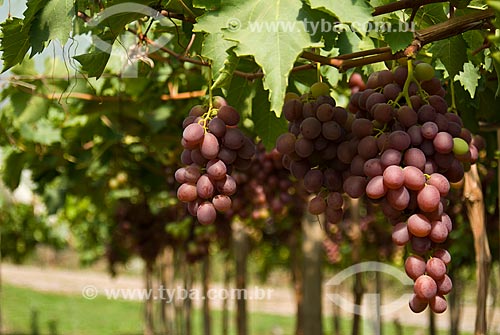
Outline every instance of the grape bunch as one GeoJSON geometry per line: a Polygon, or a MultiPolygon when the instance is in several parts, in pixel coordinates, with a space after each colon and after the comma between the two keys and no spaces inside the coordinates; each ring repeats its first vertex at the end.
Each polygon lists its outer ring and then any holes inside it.
{"type": "Polygon", "coordinates": [[[228,212],[228,216],[232,216],[237,215],[242,218],[250,218],[255,221],[262,220],[270,224],[283,221],[284,217],[291,216],[301,218],[305,209],[304,204],[306,197],[302,189],[291,180],[289,172],[282,165],[282,155],[275,148],[268,153],[262,143],[258,143],[255,158],[248,170],[243,173],[236,173],[234,176],[238,184],[238,191],[234,200],[232,210],[228,212]]]}
{"type": "Polygon", "coordinates": [[[283,155],[282,164],[296,178],[303,181],[304,187],[310,194],[314,194],[308,205],[309,212],[314,215],[325,213],[327,225],[335,224],[341,221],[343,216],[343,199],[342,195],[346,173],[349,169],[349,165],[340,157],[347,156],[352,149],[353,143],[349,140],[348,133],[353,117],[344,108],[337,106],[335,100],[330,97],[328,84],[319,82],[312,85],[310,93],[300,97],[294,93],[287,93],[283,110],[284,117],[289,121],[289,132],[283,134],[277,139],[276,148],[283,155]]]}
{"type": "Polygon", "coordinates": [[[239,113],[221,97],[215,97],[213,108],[197,105],[192,108],[183,123],[183,135],[181,143],[184,149],[181,155],[181,161],[185,166],[178,169],[175,173],[175,180],[181,184],[177,191],[177,196],[180,201],[187,203],[187,207],[190,214],[196,217],[201,224],[210,224],[214,222],[218,212],[226,212],[231,208],[232,202],[231,197],[236,191],[237,186],[235,180],[231,175],[233,168],[244,169],[248,168],[255,153],[255,146],[252,140],[244,135],[237,126],[240,120],[239,113]]]}
{"type": "MultiPolygon", "coordinates": [[[[446,197],[450,189],[450,184],[460,181],[469,167],[478,157],[477,148],[473,145],[471,132],[464,127],[461,119],[455,112],[449,112],[447,103],[444,99],[445,92],[438,79],[434,77],[434,70],[431,65],[424,63],[413,65],[410,60],[407,66],[401,66],[392,71],[387,70],[372,73],[366,82],[366,90],[352,94],[348,108],[356,116],[351,126],[351,150],[342,162],[350,165],[349,176],[343,190],[352,197],[358,197],[364,194],[372,201],[380,205],[383,212],[393,225],[393,242],[398,245],[409,244],[414,254],[408,258],[405,267],[407,273],[415,282],[415,294],[410,303],[411,310],[421,312],[429,305],[434,312],[441,313],[446,309],[445,295],[451,288],[451,281],[446,274],[446,266],[452,259],[444,249],[437,249],[447,238],[452,228],[451,218],[445,213],[447,204],[446,197]]],[[[341,153],[337,150],[337,157],[341,159],[341,153]]]]}

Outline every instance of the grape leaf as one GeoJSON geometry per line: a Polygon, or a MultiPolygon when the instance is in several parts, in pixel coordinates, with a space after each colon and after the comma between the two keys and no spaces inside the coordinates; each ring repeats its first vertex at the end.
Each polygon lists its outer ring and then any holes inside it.
{"type": "Polygon", "coordinates": [[[2,56],[2,60],[4,61],[3,72],[15,65],[21,63],[29,49],[29,31],[23,28],[23,21],[18,18],[9,18],[0,25],[2,31],[1,44],[0,50],[3,51],[2,56]]]}
{"type": "Polygon", "coordinates": [[[4,165],[2,176],[3,181],[7,187],[8,187],[12,190],[16,189],[19,185],[22,171],[24,167],[26,159],[24,153],[20,152],[16,152],[12,151],[6,159],[4,165]]]}
{"type": "Polygon", "coordinates": [[[319,9],[337,17],[342,22],[347,22],[359,25],[359,27],[364,26],[368,22],[373,20],[371,13],[372,9],[368,3],[364,0],[338,0],[334,1],[328,0],[307,0],[306,2],[314,9],[319,9]]]}
{"type": "Polygon", "coordinates": [[[75,56],[73,58],[79,62],[82,66],[82,70],[87,73],[90,77],[94,77],[99,78],[102,74],[110,57],[110,53],[101,51],[94,51],[89,53],[75,56]]]}
{"type": "MultiPolygon", "coordinates": [[[[491,54],[491,56],[496,74],[497,74],[497,78],[500,77],[500,51],[496,51],[491,54]]],[[[498,97],[500,96],[500,83],[498,83],[497,86],[497,88],[495,96],[498,97]]]]}
{"type": "Polygon", "coordinates": [[[392,52],[395,53],[399,51],[404,49],[410,45],[413,39],[413,33],[411,32],[388,32],[384,34],[384,40],[388,43],[390,47],[392,52]]]}
{"type": "Polygon", "coordinates": [[[262,142],[268,152],[275,147],[276,140],[279,136],[288,131],[287,122],[283,116],[279,117],[272,113],[269,113],[270,104],[268,99],[263,98],[268,94],[263,88],[260,79],[256,91],[256,96],[253,100],[252,109],[252,118],[255,124],[254,128],[257,135],[261,138],[262,142]]]}
{"type": "Polygon", "coordinates": [[[236,45],[237,43],[223,39],[222,33],[217,33],[213,34],[207,34],[204,39],[202,47],[202,54],[213,62],[211,67],[212,73],[212,78],[219,83],[213,87],[224,87],[223,82],[227,83],[227,74],[231,75],[233,70],[237,64],[237,58],[234,52],[228,53],[228,50],[236,45]],[[227,62],[229,71],[223,72],[227,62]],[[225,78],[218,79],[223,74],[225,78]],[[231,67],[232,71],[230,71],[231,67]]]}
{"type": "Polygon", "coordinates": [[[23,124],[21,127],[20,132],[23,137],[28,140],[45,145],[49,145],[61,141],[61,129],[55,128],[53,126],[47,119],[43,118],[33,124],[23,124]]]}
{"type": "Polygon", "coordinates": [[[454,78],[463,68],[464,64],[468,61],[466,50],[467,50],[467,46],[462,36],[459,35],[445,40],[438,41],[434,43],[430,50],[433,54],[433,58],[440,59],[449,74],[450,78],[454,78]]]}
{"type": "Polygon", "coordinates": [[[193,7],[198,8],[206,9],[208,10],[212,10],[221,6],[221,0],[193,0],[193,7]]]}
{"type": "Polygon", "coordinates": [[[245,56],[253,56],[257,64],[262,68],[264,75],[264,88],[270,91],[271,110],[279,117],[288,81],[289,74],[296,60],[305,48],[322,46],[321,44],[312,42],[310,36],[305,30],[303,22],[296,18],[301,6],[300,2],[270,2],[262,0],[247,2],[243,2],[236,0],[231,0],[219,11],[209,12],[199,18],[194,30],[212,33],[218,33],[222,31],[224,39],[239,42],[233,51],[240,57],[245,56]]]}
{"type": "Polygon", "coordinates": [[[478,69],[470,62],[464,63],[463,71],[460,71],[459,74],[454,77],[454,80],[459,80],[464,89],[468,91],[472,99],[474,98],[476,90],[478,86],[478,82],[481,77],[478,69]]]}
{"type": "Polygon", "coordinates": [[[73,25],[72,22],[74,15],[74,5],[72,0],[50,0],[45,6],[36,16],[33,21],[30,31],[30,42],[32,46],[31,56],[44,50],[44,42],[57,39],[64,45],[68,39],[71,33],[73,25]]]}

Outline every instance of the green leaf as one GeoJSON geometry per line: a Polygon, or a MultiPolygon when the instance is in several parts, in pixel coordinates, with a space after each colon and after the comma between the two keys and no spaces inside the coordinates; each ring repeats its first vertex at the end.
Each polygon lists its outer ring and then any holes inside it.
{"type": "Polygon", "coordinates": [[[61,129],[55,128],[52,125],[47,119],[41,119],[34,124],[23,124],[20,131],[21,135],[26,139],[44,145],[50,145],[57,142],[60,142],[62,138],[61,135],[61,129]]]}
{"type": "MultiPolygon", "coordinates": [[[[223,38],[223,33],[215,33],[213,34],[206,34],[202,47],[202,54],[209,59],[212,60],[212,64],[211,68],[212,72],[212,76],[216,81],[219,80],[219,83],[226,81],[224,78],[218,79],[221,76],[227,77],[227,73],[232,67],[234,72],[235,65],[237,67],[237,58],[234,52],[228,53],[227,51],[237,45],[237,43],[233,41],[228,41],[223,38]],[[224,75],[223,72],[227,62],[228,68],[224,75]]],[[[224,87],[218,84],[213,87],[224,87]]],[[[233,75],[231,71],[229,75],[233,75]]]]}
{"type": "Polygon", "coordinates": [[[384,34],[384,40],[388,43],[390,47],[392,52],[395,53],[406,48],[410,45],[413,40],[413,33],[411,32],[388,32],[384,34]]]}
{"type": "Polygon", "coordinates": [[[24,125],[36,122],[46,114],[49,104],[48,100],[38,96],[34,96],[29,99],[27,104],[24,108],[21,114],[14,120],[13,124],[17,129],[24,125]]]}
{"type": "Polygon", "coordinates": [[[3,51],[2,56],[2,60],[4,61],[3,72],[17,64],[21,63],[29,49],[30,46],[29,41],[29,31],[24,29],[23,28],[23,20],[16,18],[9,18],[0,25],[2,32],[1,44],[0,50],[3,51]]]}
{"type": "MultiPolygon", "coordinates": [[[[491,56],[496,73],[498,79],[500,76],[500,51],[495,51],[495,52],[491,54],[491,56]]],[[[498,83],[497,86],[496,94],[495,95],[496,97],[500,97],[500,83],[498,83]]]]}
{"type": "Polygon", "coordinates": [[[416,17],[418,18],[417,22],[422,28],[442,22],[447,20],[448,18],[444,10],[444,7],[442,3],[437,3],[433,4],[429,4],[421,8],[417,13],[416,17]]]}
{"type": "Polygon", "coordinates": [[[466,50],[467,50],[467,45],[464,40],[461,36],[457,36],[444,40],[439,41],[434,43],[430,50],[433,54],[433,59],[439,59],[445,67],[450,77],[450,78],[454,78],[463,68],[464,64],[468,61],[466,50]]]}
{"type": "Polygon", "coordinates": [[[204,9],[211,10],[215,9],[221,6],[221,0],[193,0],[193,7],[198,8],[204,9]]]}
{"type": "Polygon", "coordinates": [[[220,88],[227,89],[229,86],[233,77],[233,74],[237,67],[239,62],[239,59],[231,49],[228,53],[228,57],[224,63],[224,67],[220,70],[219,74],[214,81],[213,88],[220,88]]]}
{"type": "MultiPolygon", "coordinates": [[[[231,80],[231,83],[227,91],[226,99],[230,105],[240,112],[243,117],[249,117],[252,113],[252,101],[255,96],[256,92],[256,83],[245,78],[236,76],[231,80]]],[[[264,96],[267,97],[268,92],[264,92],[264,96]]],[[[267,109],[267,113],[272,114],[267,109]]]]}
{"type": "Polygon", "coordinates": [[[6,158],[2,177],[4,184],[12,190],[16,189],[19,185],[22,171],[24,167],[25,161],[26,161],[25,156],[22,152],[11,152],[7,158],[6,158]]]}
{"type": "Polygon", "coordinates": [[[484,37],[482,33],[480,31],[476,30],[471,30],[464,32],[462,35],[464,39],[469,47],[470,50],[473,51],[480,48],[483,45],[484,41],[484,37]]]}
{"type": "Polygon", "coordinates": [[[261,139],[263,144],[268,151],[272,150],[275,146],[276,140],[279,136],[288,130],[287,122],[283,116],[278,118],[275,114],[269,112],[270,105],[268,99],[264,98],[267,92],[263,88],[260,80],[256,92],[256,96],[253,100],[252,111],[252,118],[254,122],[254,129],[256,133],[261,139]]]}
{"type": "Polygon", "coordinates": [[[93,52],[72,57],[76,60],[82,65],[82,70],[87,73],[88,73],[89,77],[94,77],[99,78],[102,74],[110,57],[110,53],[101,51],[93,51],[93,52]]]}
{"type": "Polygon", "coordinates": [[[374,19],[371,14],[372,9],[368,3],[364,0],[337,0],[333,1],[329,0],[307,0],[307,1],[313,9],[319,9],[335,16],[342,22],[356,23],[361,26],[374,19]]]}
{"type": "Polygon", "coordinates": [[[459,74],[454,77],[454,80],[458,80],[461,84],[469,93],[472,99],[474,98],[478,85],[479,79],[482,77],[479,73],[479,69],[474,66],[470,61],[464,64],[463,70],[465,71],[460,71],[459,74]]]}
{"type": "Polygon", "coordinates": [[[238,43],[234,50],[239,57],[246,56],[253,56],[257,64],[262,68],[264,75],[264,88],[270,91],[271,109],[278,117],[281,112],[289,74],[296,60],[305,48],[321,46],[319,44],[312,42],[309,35],[305,30],[303,23],[296,17],[301,7],[300,2],[270,2],[263,0],[242,2],[238,0],[230,0],[220,11],[210,12],[200,17],[195,27],[196,31],[205,31],[211,33],[218,33],[222,30],[224,38],[238,43]]]}
{"type": "Polygon", "coordinates": [[[23,14],[24,16],[24,24],[26,27],[30,27],[32,20],[35,19],[35,18],[38,13],[44,6],[47,2],[46,0],[28,0],[27,3],[27,8],[23,14]]]}
{"type": "Polygon", "coordinates": [[[32,47],[31,56],[44,50],[44,42],[58,39],[63,46],[70,36],[73,26],[72,22],[74,15],[74,5],[72,0],[50,0],[41,11],[37,15],[33,21],[30,31],[30,40],[32,47]]]}

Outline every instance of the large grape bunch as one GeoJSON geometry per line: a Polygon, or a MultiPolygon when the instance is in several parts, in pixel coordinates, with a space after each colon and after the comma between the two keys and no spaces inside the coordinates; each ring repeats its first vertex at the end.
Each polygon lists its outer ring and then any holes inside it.
{"type": "Polygon", "coordinates": [[[180,201],[187,203],[187,207],[190,214],[196,217],[201,224],[210,224],[214,222],[217,216],[217,212],[226,212],[231,208],[232,202],[231,197],[236,191],[236,181],[231,175],[233,168],[244,169],[248,168],[255,153],[255,146],[252,140],[243,134],[237,126],[240,120],[239,113],[221,97],[215,97],[213,108],[197,105],[192,108],[183,123],[183,135],[181,143],[184,149],[181,155],[181,161],[185,166],[178,169],[175,173],[175,180],[181,184],[177,191],[177,196],[180,201]]]}
{"type": "Polygon", "coordinates": [[[348,160],[342,162],[350,165],[349,187],[344,187],[345,192],[352,197],[358,197],[363,193],[374,202],[380,204],[383,212],[393,225],[393,242],[401,246],[409,244],[413,253],[405,262],[406,273],[414,280],[414,295],[410,302],[410,308],[415,312],[422,312],[428,305],[436,313],[444,312],[448,308],[444,295],[450,292],[452,284],[446,273],[448,264],[451,260],[450,254],[440,247],[452,229],[451,219],[446,213],[446,197],[450,189],[450,184],[462,180],[465,171],[478,158],[478,151],[471,142],[472,138],[470,131],[465,128],[458,114],[448,111],[448,103],[444,100],[445,92],[431,65],[424,63],[413,64],[410,60],[407,66],[400,66],[393,71],[385,70],[371,74],[367,81],[365,90],[352,94],[348,108],[356,116],[351,126],[353,149],[349,153],[348,160]]]}
{"type": "Polygon", "coordinates": [[[289,122],[289,132],[283,134],[277,139],[276,148],[283,156],[283,166],[288,169],[295,178],[303,181],[304,188],[314,196],[310,199],[308,207],[309,212],[314,215],[325,213],[327,226],[336,224],[343,219],[343,199],[342,194],[349,169],[348,159],[351,153],[356,148],[349,137],[350,124],[354,118],[344,108],[337,106],[335,100],[329,95],[329,86],[325,83],[318,82],[311,86],[311,92],[300,97],[293,93],[287,93],[282,113],[289,122]]]}

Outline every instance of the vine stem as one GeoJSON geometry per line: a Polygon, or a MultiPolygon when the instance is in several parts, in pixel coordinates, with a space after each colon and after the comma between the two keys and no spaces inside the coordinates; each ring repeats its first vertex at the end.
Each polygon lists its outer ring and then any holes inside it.
{"type": "Polygon", "coordinates": [[[214,83],[213,80],[212,67],[211,62],[208,68],[209,75],[208,73],[209,79],[209,90],[208,88],[209,96],[209,112],[212,110],[213,106],[213,87],[214,83]]]}
{"type": "MultiPolygon", "coordinates": [[[[451,101],[451,107],[450,105],[449,110],[456,114],[457,114],[456,99],[455,95],[454,82],[453,80],[450,80],[451,101]]],[[[450,79],[452,79],[451,77],[450,79]]]]}

